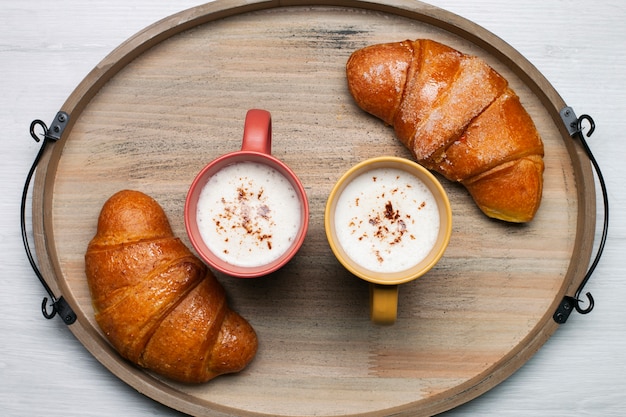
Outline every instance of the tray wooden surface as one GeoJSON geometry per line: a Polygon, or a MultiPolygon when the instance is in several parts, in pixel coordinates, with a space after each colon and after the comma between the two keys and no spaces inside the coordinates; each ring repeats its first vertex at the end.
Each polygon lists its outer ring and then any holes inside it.
{"type": "Polygon", "coordinates": [[[429,415],[448,410],[489,390],[524,364],[559,326],[551,318],[563,296],[573,294],[589,263],[595,224],[595,192],[588,160],[568,136],[557,112],[566,105],[546,79],[514,49],[479,26],[445,11],[414,1],[395,1],[391,5],[354,1],[330,2],[322,6],[273,2],[218,1],[173,15],[145,29],[115,49],[79,84],[62,108],[71,117],[62,139],[47,152],[39,168],[33,192],[33,224],[38,259],[51,287],[69,301],[79,318],[69,329],[104,366],[138,391],[175,409],[194,415],[311,415],[336,416],[375,414],[429,415]],[[353,51],[369,44],[427,37],[483,58],[508,79],[534,120],[544,140],[546,169],[543,201],[535,219],[526,226],[490,220],[480,212],[462,186],[442,180],[453,208],[453,230],[449,248],[440,263],[427,275],[401,287],[397,324],[379,328],[368,321],[368,285],[347,273],[335,259],[327,243],[323,225],[324,204],[333,184],[349,167],[366,158],[382,155],[410,156],[387,125],[360,110],[352,101],[345,82],[345,61],[353,51]],[[218,155],[240,148],[245,112],[252,107],[270,110],[273,120],[273,153],[294,169],[307,189],[311,210],[309,235],[297,257],[279,272],[261,279],[244,280],[217,275],[227,290],[231,306],[249,320],[259,335],[258,355],[246,370],[195,387],[173,383],[131,366],[112,350],[95,323],[84,271],[84,253],[104,201],[119,189],[136,189],[150,194],[165,208],[176,234],[190,246],[184,229],[183,204],[189,184],[200,169],[218,155]]]}

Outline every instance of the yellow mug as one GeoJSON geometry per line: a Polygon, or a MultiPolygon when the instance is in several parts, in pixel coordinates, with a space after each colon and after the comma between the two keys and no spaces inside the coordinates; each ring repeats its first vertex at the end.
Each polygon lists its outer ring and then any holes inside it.
{"type": "Polygon", "coordinates": [[[446,192],[434,175],[420,165],[405,158],[382,156],[366,160],[352,167],[340,178],[331,191],[325,209],[325,230],[330,247],[340,263],[354,275],[370,283],[370,317],[375,324],[393,324],[397,318],[398,286],[420,277],[433,268],[443,255],[451,238],[452,220],[451,208],[446,192]]]}

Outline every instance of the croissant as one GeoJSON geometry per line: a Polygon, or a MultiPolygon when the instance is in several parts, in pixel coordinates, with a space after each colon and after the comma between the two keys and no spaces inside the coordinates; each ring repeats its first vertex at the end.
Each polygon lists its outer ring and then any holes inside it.
{"type": "Polygon", "coordinates": [[[424,39],[373,45],[354,51],[345,65],[349,91],[359,107],[394,127],[396,136],[411,152],[417,162],[453,181],[457,181],[465,186],[478,206],[487,216],[511,222],[526,222],[532,220],[541,202],[543,183],[543,143],[532,120],[505,79],[480,58],[468,55],[435,41],[424,39]]]}
{"type": "Polygon", "coordinates": [[[241,371],[253,358],[257,349],[257,335],[248,322],[228,307],[224,289],[207,268],[173,233],[165,213],[156,201],[141,192],[125,190],[113,195],[104,205],[99,216],[96,235],[89,243],[85,257],[87,279],[98,324],[112,345],[123,357],[140,366],[177,381],[188,383],[205,382],[221,374],[241,371]]]}

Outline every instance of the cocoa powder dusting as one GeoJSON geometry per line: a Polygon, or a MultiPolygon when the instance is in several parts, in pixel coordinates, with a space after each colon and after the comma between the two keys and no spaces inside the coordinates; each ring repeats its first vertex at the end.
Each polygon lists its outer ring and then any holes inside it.
{"type": "MultiPolygon", "coordinates": [[[[400,243],[407,232],[407,222],[412,218],[409,213],[401,213],[399,209],[395,209],[391,200],[388,199],[381,211],[372,213],[367,222],[374,227],[373,236],[382,243],[386,242],[388,245],[392,246],[400,243]]],[[[379,263],[383,263],[385,259],[380,251],[376,251],[375,255],[379,263]]],[[[360,241],[364,239],[368,236],[366,231],[356,238],[360,241]]],[[[354,218],[349,224],[349,228],[355,228],[356,224],[354,218]]],[[[411,240],[416,240],[415,234],[411,234],[407,237],[411,240]]],[[[423,201],[418,206],[420,210],[427,204],[423,201]]],[[[394,195],[399,191],[397,187],[390,191],[394,195]]],[[[384,192],[377,197],[382,198],[386,197],[384,192]]],[[[358,197],[355,201],[355,205],[358,206],[359,200],[358,197]]],[[[376,181],[377,177],[372,177],[372,181],[376,181]]],[[[353,233],[357,232],[354,229],[353,233]]]]}
{"type": "MultiPolygon", "coordinates": [[[[254,206],[263,200],[264,192],[263,188],[256,194],[250,191],[246,187],[242,186],[237,188],[236,202],[230,203],[223,198],[220,200],[225,205],[223,212],[214,219],[215,225],[218,230],[224,230],[220,220],[226,220],[231,223],[235,219],[235,224],[232,224],[231,229],[241,228],[244,229],[246,234],[255,238],[259,244],[264,243],[271,251],[272,247],[272,235],[264,233],[259,221],[274,223],[271,217],[271,209],[265,204],[260,204],[255,210],[254,206]]],[[[223,241],[228,242],[228,236],[223,241]]]]}

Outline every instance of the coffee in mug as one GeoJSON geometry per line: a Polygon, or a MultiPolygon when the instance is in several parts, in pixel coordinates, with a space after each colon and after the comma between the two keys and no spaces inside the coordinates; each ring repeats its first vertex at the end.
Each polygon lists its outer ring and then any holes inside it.
{"type": "Polygon", "coordinates": [[[340,263],[353,274],[370,283],[370,317],[373,322],[379,324],[392,324],[397,320],[398,286],[416,279],[428,272],[442,257],[449,242],[452,229],[451,207],[446,194],[438,180],[421,165],[403,158],[384,156],[366,160],[352,167],[337,182],[330,193],[325,210],[325,230],[331,249],[340,263]]]}
{"type": "Polygon", "coordinates": [[[386,167],[374,169],[363,173],[353,179],[343,190],[337,201],[334,216],[338,242],[348,256],[361,266],[372,271],[389,273],[407,270],[422,261],[435,245],[439,231],[439,212],[437,203],[432,193],[424,183],[412,174],[397,168],[386,167]]]}
{"type": "Polygon", "coordinates": [[[219,258],[233,265],[244,267],[256,267],[273,262],[286,252],[297,238],[302,216],[298,195],[288,179],[271,166],[261,163],[244,161],[228,165],[212,176],[201,191],[197,205],[197,221],[200,234],[209,249],[219,258]]]}
{"type": "Polygon", "coordinates": [[[247,111],[241,149],[218,157],[203,168],[193,181],[188,191],[184,210],[186,231],[194,248],[201,258],[214,269],[229,275],[242,278],[254,278],[270,274],[285,265],[300,249],[308,230],[309,212],[308,200],[303,186],[294,172],[283,162],[271,155],[271,114],[265,110],[254,109],[247,111]]]}

